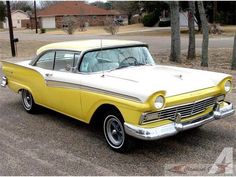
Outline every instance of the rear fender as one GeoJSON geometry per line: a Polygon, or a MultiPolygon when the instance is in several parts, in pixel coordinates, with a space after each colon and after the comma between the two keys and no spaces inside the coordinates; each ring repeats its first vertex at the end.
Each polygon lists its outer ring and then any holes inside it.
{"type": "Polygon", "coordinates": [[[13,91],[17,93],[23,89],[30,91],[33,96],[36,103],[43,103],[43,98],[41,93],[42,93],[46,86],[45,81],[42,75],[37,71],[32,68],[31,68],[17,64],[16,62],[16,64],[4,61],[2,61],[2,69],[4,74],[7,78],[8,83],[8,87],[13,91]]]}

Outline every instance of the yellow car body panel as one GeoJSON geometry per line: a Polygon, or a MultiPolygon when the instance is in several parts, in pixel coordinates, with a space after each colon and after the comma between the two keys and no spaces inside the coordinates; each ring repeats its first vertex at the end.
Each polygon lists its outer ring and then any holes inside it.
{"type": "MultiPolygon", "coordinates": [[[[33,69],[15,64],[7,62],[2,62],[3,66],[2,66],[4,74],[8,77],[8,87],[15,92],[19,92],[21,89],[25,89],[29,90],[32,94],[35,102],[38,104],[87,123],[90,122],[93,115],[98,108],[102,105],[107,104],[114,105],[121,113],[125,121],[130,124],[147,128],[155,127],[167,124],[173,122],[170,120],[166,120],[158,121],[144,125],[140,125],[140,118],[143,113],[148,112],[157,111],[153,106],[153,99],[158,95],[165,95],[165,92],[163,91],[153,94],[145,103],[137,102],[130,100],[106,94],[80,88],[51,87],[47,86],[46,82],[43,76],[38,72],[33,69]]],[[[225,94],[224,88],[224,84],[226,80],[232,80],[232,77],[226,78],[217,86],[201,90],[189,93],[187,93],[166,98],[165,108],[192,102],[209,97],[225,94]]],[[[200,116],[208,113],[212,111],[212,108],[210,108],[197,115],[181,120],[183,121],[190,120],[200,116]]]]}
{"type": "Polygon", "coordinates": [[[44,102],[43,93],[44,95],[45,87],[46,87],[44,79],[41,75],[41,74],[36,71],[32,69],[28,68],[15,64],[8,62],[6,62],[2,61],[2,67],[3,73],[7,76],[8,80],[8,87],[12,90],[17,93],[22,89],[26,89],[30,91],[33,95],[36,103],[40,103],[44,102]],[[37,91],[40,90],[40,92],[37,91]]]}

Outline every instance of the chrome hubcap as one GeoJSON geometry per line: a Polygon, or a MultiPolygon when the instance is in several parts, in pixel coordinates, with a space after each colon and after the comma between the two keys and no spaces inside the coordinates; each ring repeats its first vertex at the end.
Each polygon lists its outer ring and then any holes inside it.
{"type": "Polygon", "coordinates": [[[32,97],[29,91],[25,90],[24,90],[22,94],[23,100],[24,105],[26,109],[31,109],[32,105],[32,97]]]}
{"type": "Polygon", "coordinates": [[[122,145],[124,141],[124,130],[122,125],[118,118],[112,115],[111,115],[107,117],[105,123],[105,131],[106,137],[109,143],[112,147],[118,147],[122,145]]]}

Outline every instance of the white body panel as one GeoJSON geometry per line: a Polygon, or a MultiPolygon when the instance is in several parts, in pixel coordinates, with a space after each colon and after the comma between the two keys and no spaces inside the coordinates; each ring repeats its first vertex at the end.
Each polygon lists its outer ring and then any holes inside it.
{"type": "Polygon", "coordinates": [[[144,103],[153,93],[160,91],[166,91],[166,97],[182,94],[216,86],[223,79],[229,75],[225,74],[199,70],[176,67],[156,65],[152,66],[140,66],[132,67],[111,71],[107,71],[103,73],[82,74],[80,73],[68,73],[56,71],[49,71],[50,74],[53,74],[53,77],[48,77],[45,75],[48,71],[43,69],[28,65],[29,61],[19,63],[19,64],[27,67],[34,68],[43,75],[46,80],[50,80],[81,85],[104,90],[137,98],[144,103]]]}

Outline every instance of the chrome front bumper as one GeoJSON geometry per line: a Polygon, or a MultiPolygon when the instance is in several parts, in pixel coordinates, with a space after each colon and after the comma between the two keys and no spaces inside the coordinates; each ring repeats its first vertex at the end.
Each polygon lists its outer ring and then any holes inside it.
{"type": "Polygon", "coordinates": [[[231,103],[225,102],[225,104],[228,104],[221,107],[219,106],[221,105],[217,105],[214,111],[206,115],[202,116],[190,121],[184,122],[179,122],[179,120],[173,121],[173,123],[153,128],[144,128],[136,126],[126,123],[124,123],[125,132],[129,135],[136,138],[144,140],[155,140],[174,135],[181,131],[183,131],[197,127],[218,119],[220,119],[234,114],[235,110],[233,108],[233,104],[231,103]]]}
{"type": "Polygon", "coordinates": [[[1,85],[2,87],[6,87],[7,83],[7,79],[4,75],[2,78],[1,85]]]}

